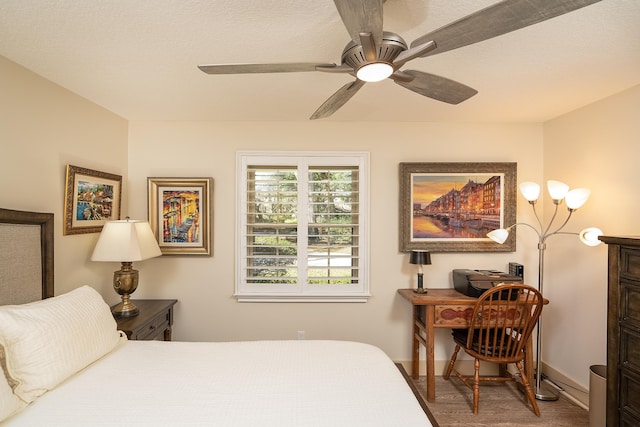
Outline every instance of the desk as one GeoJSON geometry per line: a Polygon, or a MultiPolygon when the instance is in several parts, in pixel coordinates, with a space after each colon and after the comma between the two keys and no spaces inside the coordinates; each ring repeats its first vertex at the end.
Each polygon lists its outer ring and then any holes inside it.
{"type": "MultiPolygon", "coordinates": [[[[415,293],[413,289],[398,289],[399,294],[413,305],[412,330],[412,377],[417,379],[419,375],[419,357],[420,343],[426,347],[426,367],[427,401],[435,401],[434,342],[434,328],[464,328],[468,326],[467,318],[471,313],[478,298],[468,297],[453,289],[429,289],[428,293],[422,294],[415,293]]],[[[529,383],[534,384],[533,373],[533,361],[531,357],[533,346],[531,337],[525,349],[524,369],[529,378],[529,383]]],[[[545,300],[545,304],[549,302],[545,300]]]]}

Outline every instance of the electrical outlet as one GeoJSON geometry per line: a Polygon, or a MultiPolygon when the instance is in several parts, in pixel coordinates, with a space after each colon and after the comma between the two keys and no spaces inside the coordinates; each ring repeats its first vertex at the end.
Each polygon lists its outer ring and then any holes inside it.
{"type": "Polygon", "coordinates": [[[305,331],[297,331],[297,339],[300,340],[304,340],[305,338],[305,331]]]}

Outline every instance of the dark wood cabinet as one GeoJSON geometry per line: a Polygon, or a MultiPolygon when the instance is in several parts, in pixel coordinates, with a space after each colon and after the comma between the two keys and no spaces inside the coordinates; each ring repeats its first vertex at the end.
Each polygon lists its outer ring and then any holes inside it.
{"type": "Polygon", "coordinates": [[[171,329],[173,322],[173,307],[178,300],[131,300],[139,308],[139,315],[131,317],[115,317],[118,329],[126,333],[129,340],[158,340],[171,341],[171,329]]]}
{"type": "Polygon", "coordinates": [[[608,244],[608,305],[607,328],[607,426],[640,426],[640,237],[601,236],[601,240],[608,244]]]}

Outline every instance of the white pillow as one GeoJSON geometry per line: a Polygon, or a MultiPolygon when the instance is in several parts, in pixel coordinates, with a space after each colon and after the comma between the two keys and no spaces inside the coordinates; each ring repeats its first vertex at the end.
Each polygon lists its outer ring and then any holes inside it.
{"type": "Polygon", "coordinates": [[[4,373],[0,372],[0,422],[4,420],[25,406],[27,405],[15,396],[11,388],[8,383],[4,373]]]}
{"type": "Polygon", "coordinates": [[[112,350],[122,340],[109,307],[95,290],[88,286],[83,286],[65,294],[44,300],[22,305],[0,306],[0,344],[4,349],[8,381],[15,383],[13,393],[26,402],[31,402],[66,379],[112,350]]]}

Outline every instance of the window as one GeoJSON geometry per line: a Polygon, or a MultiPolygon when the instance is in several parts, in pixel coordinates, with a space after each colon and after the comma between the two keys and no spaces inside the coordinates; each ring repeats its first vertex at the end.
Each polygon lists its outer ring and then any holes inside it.
{"type": "Polygon", "coordinates": [[[238,197],[236,298],[240,301],[364,301],[369,296],[368,273],[368,153],[276,152],[239,152],[237,158],[237,190],[238,197]]]}

